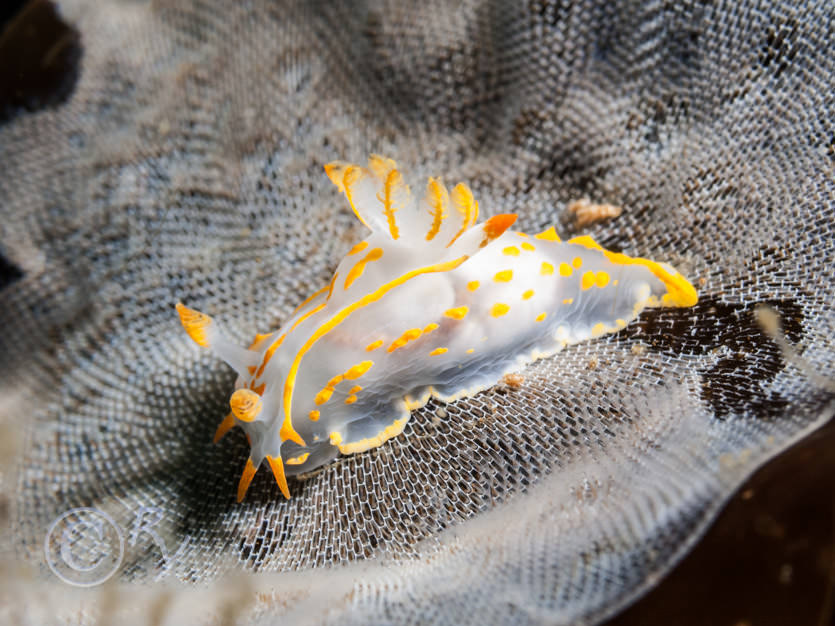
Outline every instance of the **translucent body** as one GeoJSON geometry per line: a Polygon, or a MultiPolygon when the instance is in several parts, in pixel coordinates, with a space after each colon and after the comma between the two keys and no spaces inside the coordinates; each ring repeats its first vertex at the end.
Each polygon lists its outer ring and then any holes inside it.
{"type": "Polygon", "coordinates": [[[284,476],[309,471],[339,455],[366,451],[401,433],[412,411],[433,395],[447,402],[482,391],[506,374],[573,343],[621,329],[647,306],[692,306],[697,300],[696,292],[683,276],[667,265],[603,250],[587,236],[562,243],[552,229],[534,236],[509,230],[514,215],[500,215],[476,225],[478,208],[468,188],[459,184],[449,194],[440,182],[431,178],[423,201],[414,203],[392,160],[372,156],[368,169],[337,163],[326,168],[331,179],[344,191],[358,217],[373,231],[369,237],[355,246],[339,264],[329,285],[309,298],[277,332],[258,336],[247,351],[237,347],[224,338],[210,318],[180,306],[181,319],[194,339],[214,350],[241,373],[230,403],[233,410],[218,430],[220,435],[233,425],[244,427],[253,448],[239,491],[240,498],[259,464],[267,458],[285,495],[289,494],[284,476]]]}

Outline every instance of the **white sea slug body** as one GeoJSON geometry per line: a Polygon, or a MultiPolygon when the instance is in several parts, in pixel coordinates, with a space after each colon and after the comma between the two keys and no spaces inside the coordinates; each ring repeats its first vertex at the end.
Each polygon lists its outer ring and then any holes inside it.
{"type": "Polygon", "coordinates": [[[231,411],[217,431],[216,441],[234,425],[243,427],[251,443],[251,454],[238,487],[238,500],[242,499],[258,466],[266,459],[285,497],[290,497],[285,476],[311,470],[342,454],[366,451],[401,433],[412,411],[433,396],[447,402],[471,395],[498,382],[503,375],[539,358],[552,355],[566,345],[622,329],[647,306],[692,306],[698,300],[694,287],[671,266],[604,250],[587,236],[561,242],[553,228],[533,236],[509,230],[517,216],[504,213],[477,224],[478,207],[468,186],[459,183],[449,193],[439,179],[430,179],[423,198],[416,203],[392,160],[372,155],[367,168],[337,162],[326,166],[327,175],[345,194],[358,218],[372,231],[368,238],[354,246],[339,264],[329,284],[307,299],[277,332],[257,336],[248,350],[232,344],[208,316],[178,304],[181,321],[194,341],[214,351],[240,374],[230,401],[231,411]]]}

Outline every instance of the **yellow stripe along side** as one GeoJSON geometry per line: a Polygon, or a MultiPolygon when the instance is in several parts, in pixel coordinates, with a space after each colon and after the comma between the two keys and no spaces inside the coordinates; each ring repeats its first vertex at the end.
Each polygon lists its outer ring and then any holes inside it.
{"type": "Polygon", "coordinates": [[[698,302],[698,295],[695,289],[684,276],[678,273],[672,274],[664,269],[659,263],[639,257],[633,257],[620,253],[612,252],[603,248],[588,235],[572,238],[568,243],[582,246],[586,248],[600,251],[612,263],[620,265],[641,265],[645,267],[655,276],[664,283],[668,291],[661,299],[664,304],[670,306],[686,307],[693,306],[698,302]]]}
{"type": "Polygon", "coordinates": [[[262,375],[272,356],[288,335],[299,325],[311,316],[323,309],[328,303],[324,302],[308,311],[295,322],[288,331],[276,339],[265,352],[262,362],[258,369],[254,378],[253,382],[257,381],[262,375]]]}
{"type": "Polygon", "coordinates": [[[254,375],[253,383],[257,381],[262,375],[267,365],[275,352],[281,345],[286,338],[294,329],[311,316],[323,309],[326,305],[331,296],[335,282],[340,273],[336,272],[333,276],[328,286],[324,288],[328,290],[328,295],[325,302],[321,303],[301,316],[291,327],[287,332],[283,334],[274,341],[265,352],[262,362],[254,375]]]}
{"type": "Polygon", "coordinates": [[[283,392],[283,405],[285,416],[280,431],[281,440],[291,440],[302,446],[306,446],[305,442],[292,426],[291,416],[292,412],[292,398],[295,382],[302,358],[312,347],[316,342],[335,328],[356,311],[379,300],[390,291],[416,277],[423,274],[445,272],[456,268],[470,257],[466,255],[453,260],[414,269],[383,285],[337,312],[333,317],[319,327],[308,339],[295,356],[286,376],[283,392]]]}
{"type": "Polygon", "coordinates": [[[344,282],[344,289],[347,290],[355,280],[361,277],[367,264],[378,260],[383,256],[383,252],[382,248],[377,247],[368,252],[363,258],[356,262],[349,272],[344,282]]]}
{"type": "MultiPolygon", "coordinates": [[[[301,302],[294,310],[291,315],[294,315],[306,305],[319,296],[323,294],[329,290],[330,285],[326,285],[320,289],[301,302]]],[[[258,338],[256,335],[256,342],[258,338]]]]}

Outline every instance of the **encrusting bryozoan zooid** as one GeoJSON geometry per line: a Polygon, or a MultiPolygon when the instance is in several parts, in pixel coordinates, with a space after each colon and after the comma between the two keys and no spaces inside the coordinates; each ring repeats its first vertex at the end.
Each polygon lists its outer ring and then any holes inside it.
{"type": "Polygon", "coordinates": [[[424,196],[416,202],[392,159],[371,155],[367,168],[335,161],[325,167],[328,176],[346,196],[356,216],[372,232],[345,255],[328,284],[305,300],[278,331],[257,335],[246,350],[229,341],[210,317],[177,303],[181,322],[192,339],[227,362],[239,374],[230,402],[231,410],[216,432],[216,442],[234,425],[244,428],[252,450],[239,484],[237,496],[241,501],[258,467],[266,459],[285,498],[291,496],[285,476],[310,471],[339,455],[367,451],[402,433],[412,411],[433,396],[447,403],[474,394],[498,382],[506,374],[573,343],[622,329],[647,306],[692,306],[699,300],[693,286],[671,266],[604,250],[587,235],[562,242],[553,228],[534,235],[509,230],[517,215],[503,213],[477,224],[478,206],[468,186],[460,182],[449,192],[438,178],[429,178],[424,196]]]}

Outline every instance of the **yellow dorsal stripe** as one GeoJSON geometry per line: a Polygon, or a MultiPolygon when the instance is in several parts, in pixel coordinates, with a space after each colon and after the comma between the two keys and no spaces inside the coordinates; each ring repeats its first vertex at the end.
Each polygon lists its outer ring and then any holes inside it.
{"type": "Polygon", "coordinates": [[[338,271],[334,274],[328,287],[328,294],[326,300],[329,300],[333,292],[336,280],[339,275],[338,271]]]}
{"type": "MultiPolygon", "coordinates": [[[[268,333],[262,334],[257,332],[254,338],[248,349],[251,350],[258,344],[263,340],[270,337],[273,333],[268,333]]],[[[250,368],[254,370],[254,367],[250,368]]]]}
{"type": "Polygon", "coordinates": [[[332,395],[335,388],[335,385],[341,382],[342,378],[338,376],[335,380],[335,383],[333,378],[323,389],[318,392],[314,398],[314,401],[317,406],[323,405],[329,401],[332,395]]]}
{"type": "Polygon", "coordinates": [[[390,344],[386,351],[390,353],[404,346],[411,341],[418,339],[424,332],[419,328],[414,328],[406,331],[397,339],[390,344]]]}
{"type": "Polygon", "coordinates": [[[294,309],[293,314],[295,314],[305,306],[317,297],[323,294],[329,290],[330,285],[326,285],[320,289],[315,292],[310,296],[304,300],[294,309]]]}
{"type": "MultiPolygon", "coordinates": [[[[262,362],[254,375],[256,379],[261,376],[274,353],[283,342],[286,337],[286,333],[278,337],[269,347],[265,352],[262,362]]],[[[307,313],[311,315],[311,312],[307,313]]]]}
{"type": "Polygon", "coordinates": [[[369,360],[365,360],[353,366],[347,370],[344,374],[344,379],[349,380],[355,380],[365,374],[374,364],[374,362],[369,360]]]}
{"type": "Polygon", "coordinates": [[[375,341],[366,346],[366,351],[370,352],[375,350],[381,346],[382,346],[384,342],[382,339],[379,339],[375,341]]]}
{"type": "Polygon", "coordinates": [[[664,304],[682,307],[694,306],[698,301],[698,295],[694,287],[685,277],[678,273],[672,274],[664,269],[660,264],[647,259],[630,257],[624,254],[603,250],[603,254],[613,263],[621,265],[641,265],[645,267],[664,283],[668,291],[662,298],[664,304]]]}
{"type": "Polygon", "coordinates": [[[285,416],[280,431],[281,440],[291,440],[305,447],[305,442],[292,426],[291,416],[293,391],[300,364],[304,356],[318,340],[330,332],[356,311],[379,300],[390,291],[419,275],[449,271],[456,268],[470,257],[466,255],[450,261],[417,268],[381,286],[377,289],[345,307],[317,329],[308,339],[296,355],[288,371],[283,390],[283,407],[285,416]]]}
{"type": "MultiPolygon", "coordinates": [[[[641,265],[645,267],[655,276],[664,283],[668,291],[662,298],[664,304],[674,306],[687,307],[695,305],[698,301],[698,295],[694,287],[681,274],[668,272],[659,263],[643,258],[634,258],[624,254],[605,250],[588,235],[572,238],[568,243],[582,246],[586,248],[601,251],[609,261],[619,265],[641,265]]],[[[580,267],[576,262],[574,267],[580,267]]]]}
{"type": "MultiPolygon", "coordinates": [[[[314,399],[315,404],[320,405],[327,403],[331,397],[337,385],[345,380],[354,380],[365,374],[373,365],[374,361],[363,361],[353,366],[343,373],[333,377],[321,391],[317,393],[314,399]]],[[[355,393],[353,390],[349,393],[355,393]]]]}
{"type": "Polygon", "coordinates": [[[348,253],[348,256],[356,254],[368,247],[368,241],[361,241],[354,246],[348,253]]]}
{"type": "Polygon", "coordinates": [[[304,321],[327,306],[325,301],[303,315],[292,325],[290,329],[275,340],[265,352],[263,360],[256,373],[255,379],[260,378],[274,353],[283,342],[288,334],[291,332],[304,321]]]}
{"type": "MultiPolygon", "coordinates": [[[[276,350],[283,342],[287,335],[291,332],[303,322],[310,317],[321,310],[327,305],[323,302],[300,317],[291,327],[286,333],[277,338],[276,340],[265,353],[264,359],[257,373],[257,377],[259,377],[263,374],[263,370],[276,350]]],[[[331,282],[330,288],[331,290],[333,285],[331,282]]]]}
{"type": "Polygon", "coordinates": [[[276,350],[281,346],[287,335],[308,318],[324,308],[332,293],[336,278],[338,277],[338,273],[335,273],[331,280],[330,284],[326,287],[328,294],[326,301],[320,304],[303,315],[294,323],[288,331],[277,338],[265,352],[262,362],[255,375],[256,379],[260,377],[276,350]]]}
{"type": "Polygon", "coordinates": [[[443,184],[436,178],[430,178],[428,183],[427,190],[428,202],[432,209],[433,222],[426,236],[426,240],[430,241],[437,235],[440,230],[441,225],[446,216],[445,211],[446,206],[449,200],[449,196],[447,191],[443,184]]]}
{"type": "Polygon", "coordinates": [[[380,248],[375,248],[370,251],[352,267],[347,276],[344,283],[344,289],[348,289],[355,280],[362,276],[366,265],[370,262],[379,260],[383,254],[383,250],[380,248]]]}

